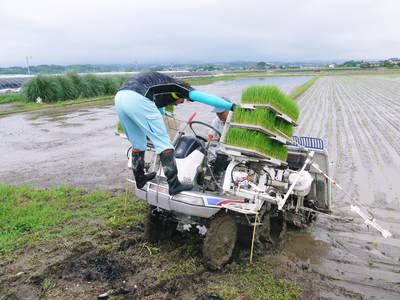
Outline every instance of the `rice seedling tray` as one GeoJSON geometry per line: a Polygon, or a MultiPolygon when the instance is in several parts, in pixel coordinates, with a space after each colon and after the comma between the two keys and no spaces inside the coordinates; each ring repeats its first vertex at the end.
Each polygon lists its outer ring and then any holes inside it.
{"type": "Polygon", "coordinates": [[[225,149],[225,151],[230,152],[229,154],[236,156],[256,157],[261,159],[267,162],[277,166],[286,166],[287,162],[274,158],[258,151],[252,149],[229,145],[230,144],[221,143],[225,149]]]}
{"type": "Polygon", "coordinates": [[[283,144],[291,144],[291,143],[290,139],[287,139],[275,133],[274,132],[263,127],[258,125],[252,124],[234,123],[232,122],[228,124],[232,127],[234,127],[248,129],[258,131],[266,135],[270,136],[270,138],[279,142],[283,144]]]}
{"type": "Polygon", "coordinates": [[[246,109],[254,109],[257,107],[263,107],[268,109],[274,112],[278,118],[280,118],[293,125],[294,126],[298,126],[297,122],[295,121],[291,118],[277,109],[273,106],[269,104],[256,104],[240,103],[240,107],[246,109]]]}

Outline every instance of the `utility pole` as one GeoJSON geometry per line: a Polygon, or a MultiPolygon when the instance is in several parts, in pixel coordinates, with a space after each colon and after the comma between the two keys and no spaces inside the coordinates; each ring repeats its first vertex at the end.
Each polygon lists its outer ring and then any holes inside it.
{"type": "Polygon", "coordinates": [[[26,60],[27,68],[28,75],[31,75],[30,70],[29,59],[33,58],[31,57],[33,56],[26,56],[26,60]]]}

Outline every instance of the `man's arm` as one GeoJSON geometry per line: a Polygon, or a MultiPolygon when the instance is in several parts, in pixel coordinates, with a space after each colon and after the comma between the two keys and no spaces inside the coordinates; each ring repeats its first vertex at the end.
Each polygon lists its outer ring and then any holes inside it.
{"type": "Polygon", "coordinates": [[[192,100],[196,101],[216,107],[223,108],[227,110],[234,110],[235,104],[228,102],[222,98],[217,96],[212,95],[195,90],[193,90],[189,92],[189,98],[192,100]]]}

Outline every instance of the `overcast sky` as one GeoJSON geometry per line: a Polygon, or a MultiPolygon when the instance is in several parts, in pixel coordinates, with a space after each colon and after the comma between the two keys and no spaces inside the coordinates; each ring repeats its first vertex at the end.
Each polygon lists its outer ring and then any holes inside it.
{"type": "Polygon", "coordinates": [[[207,62],[243,60],[262,61],[300,61],[319,60],[380,59],[400,56],[400,1],[393,0],[196,0],[27,0],[0,0],[0,67],[24,66],[28,55],[32,65],[45,64],[93,64],[167,62],[187,62],[192,61],[207,62]]]}

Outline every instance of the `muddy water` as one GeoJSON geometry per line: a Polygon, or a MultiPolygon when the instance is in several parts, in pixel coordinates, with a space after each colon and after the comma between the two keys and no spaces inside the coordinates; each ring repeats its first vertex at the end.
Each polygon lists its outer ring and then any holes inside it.
{"type": "Polygon", "coordinates": [[[297,134],[323,137],[330,154],[332,174],[350,195],[346,197],[343,193],[336,191],[334,195],[334,214],[346,217],[354,217],[354,222],[333,221],[324,217],[320,217],[312,232],[294,236],[296,237],[285,246],[304,259],[310,261],[313,271],[320,274],[327,282],[325,293],[328,298],[354,297],[380,299],[400,299],[400,187],[398,183],[400,166],[400,83],[392,78],[383,76],[363,76],[335,77],[322,77],[298,100],[302,110],[297,134]],[[385,239],[374,229],[368,230],[360,218],[355,217],[349,210],[350,203],[355,203],[372,211],[380,224],[392,232],[393,238],[385,239]]]}
{"type": "Polygon", "coordinates": [[[65,184],[87,188],[123,188],[125,184],[124,179],[128,176],[124,154],[128,146],[128,142],[114,135],[117,119],[110,101],[108,103],[84,104],[11,115],[0,117],[0,182],[15,184],[28,184],[40,187],[47,187],[65,184]]]}
{"type": "MultiPolygon", "coordinates": [[[[332,174],[351,196],[347,198],[336,192],[334,196],[334,213],[339,216],[355,218],[355,222],[337,221],[321,216],[311,230],[291,233],[284,248],[308,264],[321,291],[321,296],[331,299],[356,298],[387,299],[400,299],[400,186],[397,182],[400,165],[400,141],[399,137],[400,95],[399,79],[387,77],[322,77],[298,100],[303,112],[297,134],[322,137],[329,148],[332,174]],[[391,230],[394,235],[392,239],[384,239],[372,228],[369,232],[359,219],[348,211],[353,198],[373,211],[380,224],[391,230]]],[[[125,178],[132,176],[126,168],[125,153],[129,143],[114,135],[117,121],[112,102],[86,104],[0,117],[0,182],[15,184],[24,183],[44,187],[66,184],[88,188],[114,189],[126,187],[125,178]]],[[[215,83],[198,87],[202,91],[227,97],[237,102],[243,88],[250,84],[279,84],[287,93],[309,78],[289,77],[288,78],[246,79],[215,83]]],[[[175,112],[183,120],[196,111],[199,120],[210,122],[215,116],[207,106],[197,103],[188,103],[178,107],[175,112]]]]}

